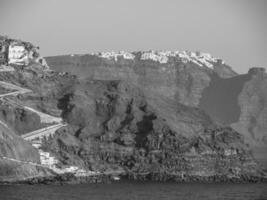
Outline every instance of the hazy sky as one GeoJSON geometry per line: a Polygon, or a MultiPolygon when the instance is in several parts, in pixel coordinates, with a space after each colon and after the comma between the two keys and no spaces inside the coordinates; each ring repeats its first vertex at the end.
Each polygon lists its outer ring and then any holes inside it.
{"type": "Polygon", "coordinates": [[[258,66],[267,67],[267,0],[72,0],[0,0],[0,34],[23,40],[29,41],[41,47],[41,54],[44,56],[74,53],[86,53],[98,51],[121,50],[131,51],[156,49],[161,50],[200,50],[222,58],[239,73],[246,73],[249,67],[258,66]]]}

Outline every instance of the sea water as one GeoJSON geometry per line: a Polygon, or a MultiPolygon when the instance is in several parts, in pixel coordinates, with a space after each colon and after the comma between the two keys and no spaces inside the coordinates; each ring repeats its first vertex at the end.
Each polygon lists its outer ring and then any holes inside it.
{"type": "Polygon", "coordinates": [[[230,183],[218,184],[219,183],[213,184],[207,183],[203,184],[195,183],[168,183],[146,182],[119,181],[114,183],[106,184],[89,184],[67,185],[4,185],[0,186],[0,200],[100,200],[104,199],[113,200],[176,200],[180,199],[183,200],[231,200],[235,199],[240,200],[267,200],[267,184],[263,183],[229,184],[230,183]]]}

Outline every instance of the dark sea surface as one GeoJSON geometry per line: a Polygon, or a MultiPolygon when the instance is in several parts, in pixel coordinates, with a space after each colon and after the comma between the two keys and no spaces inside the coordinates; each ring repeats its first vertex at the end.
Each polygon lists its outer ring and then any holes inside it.
{"type": "Polygon", "coordinates": [[[169,200],[175,199],[188,200],[232,200],[236,199],[241,200],[267,200],[267,184],[262,183],[246,184],[212,184],[172,183],[139,182],[123,182],[125,181],[108,184],[95,184],[73,185],[62,185],[64,186],[56,185],[4,185],[0,186],[0,200],[100,200],[104,199],[113,200],[169,200]]]}

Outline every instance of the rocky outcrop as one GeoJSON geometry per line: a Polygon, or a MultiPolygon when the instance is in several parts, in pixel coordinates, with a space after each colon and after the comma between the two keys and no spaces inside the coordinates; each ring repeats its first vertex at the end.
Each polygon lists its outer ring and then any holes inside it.
{"type": "Polygon", "coordinates": [[[230,78],[222,79],[215,75],[211,77],[210,85],[204,89],[200,102],[199,107],[206,111],[213,119],[221,123],[231,125],[236,130],[244,135],[247,143],[253,146],[259,146],[266,145],[266,133],[267,129],[266,124],[266,116],[267,112],[266,107],[267,98],[266,94],[267,80],[267,76],[264,68],[251,68],[248,73],[249,74],[240,75],[230,78]]]}
{"type": "Polygon", "coordinates": [[[245,83],[243,88],[239,96],[238,100],[240,107],[241,112],[240,113],[239,120],[232,126],[237,130],[243,133],[246,137],[249,143],[254,146],[263,145],[267,145],[267,89],[266,91],[267,85],[267,75],[264,68],[252,68],[249,72],[250,79],[245,83]]]}
{"type": "Polygon", "coordinates": [[[238,99],[240,94],[242,91],[245,83],[250,80],[250,75],[245,74],[243,75],[239,75],[231,78],[223,79],[215,75],[211,76],[211,81],[208,87],[204,89],[200,100],[199,107],[204,110],[216,121],[222,124],[227,124],[229,125],[238,121],[241,113],[241,110],[238,99]]]}
{"type": "Polygon", "coordinates": [[[257,76],[258,75],[263,76],[266,71],[266,69],[261,67],[252,67],[254,68],[250,68],[248,72],[249,75],[254,76],[254,75],[257,76]]]}

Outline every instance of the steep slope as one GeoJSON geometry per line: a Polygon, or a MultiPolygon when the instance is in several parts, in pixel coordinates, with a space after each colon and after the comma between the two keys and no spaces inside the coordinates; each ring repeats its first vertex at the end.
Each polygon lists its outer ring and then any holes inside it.
{"type": "Polygon", "coordinates": [[[15,181],[24,180],[27,178],[51,175],[50,171],[37,165],[40,161],[39,152],[27,142],[18,136],[13,133],[5,124],[1,123],[0,126],[0,182],[11,182],[15,181]]]}
{"type": "Polygon", "coordinates": [[[17,135],[21,135],[31,131],[35,130],[44,126],[44,125],[40,123],[40,118],[39,116],[24,109],[7,104],[0,100],[0,120],[5,123],[10,127],[12,127],[13,131],[16,132],[17,135]]]}
{"type": "Polygon", "coordinates": [[[34,162],[38,163],[39,161],[39,156],[37,150],[35,149],[28,143],[18,136],[14,134],[11,130],[6,127],[5,125],[1,124],[1,132],[0,130],[1,136],[1,144],[0,149],[1,147],[0,156],[2,157],[4,156],[9,158],[13,158],[18,160],[34,162]]]}

